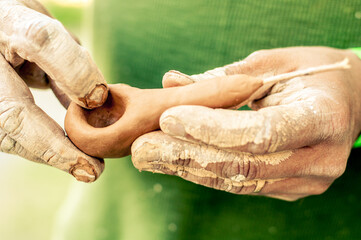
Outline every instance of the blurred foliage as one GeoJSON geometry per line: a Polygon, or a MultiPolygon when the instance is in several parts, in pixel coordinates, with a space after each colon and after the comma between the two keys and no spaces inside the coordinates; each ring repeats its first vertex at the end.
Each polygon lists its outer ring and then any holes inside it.
{"type": "Polygon", "coordinates": [[[84,14],[84,9],[80,7],[72,7],[60,5],[55,3],[51,1],[44,1],[44,4],[48,10],[49,10],[53,17],[57,19],[69,30],[75,33],[77,33],[82,30],[84,14]]]}

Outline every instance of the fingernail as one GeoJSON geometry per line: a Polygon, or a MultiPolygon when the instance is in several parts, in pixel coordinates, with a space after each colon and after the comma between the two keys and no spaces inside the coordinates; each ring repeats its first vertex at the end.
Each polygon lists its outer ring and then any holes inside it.
{"type": "Polygon", "coordinates": [[[185,137],[187,134],[183,124],[175,118],[171,116],[166,116],[168,117],[163,118],[160,123],[160,128],[161,126],[162,131],[168,134],[176,136],[185,137]]]}
{"type": "Polygon", "coordinates": [[[83,104],[84,102],[85,107],[91,109],[102,106],[106,100],[108,96],[108,88],[106,85],[102,84],[98,85],[87,95],[83,98],[79,98],[79,99],[83,104]]]}
{"type": "Polygon", "coordinates": [[[194,81],[190,76],[189,76],[178,71],[172,70],[168,72],[163,76],[163,81],[162,79],[163,85],[164,87],[179,86],[187,85],[195,82],[194,81]]]}
{"type": "Polygon", "coordinates": [[[167,72],[164,76],[164,78],[177,78],[177,79],[181,78],[185,78],[189,80],[190,82],[194,82],[194,81],[190,76],[175,70],[171,70],[167,72]]]}

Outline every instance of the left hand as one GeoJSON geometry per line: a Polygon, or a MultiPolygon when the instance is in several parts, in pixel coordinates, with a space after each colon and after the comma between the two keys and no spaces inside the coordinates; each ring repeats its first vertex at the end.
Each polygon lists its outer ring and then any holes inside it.
{"type": "Polygon", "coordinates": [[[77,180],[87,182],[95,181],[100,175],[104,168],[104,161],[94,158],[83,153],[65,136],[62,128],[36,105],[29,87],[45,88],[50,87],[65,107],[69,104],[70,99],[84,107],[94,108],[102,105],[107,98],[107,85],[103,76],[86,49],[80,46],[73,37],[60,22],[52,18],[48,11],[36,0],[0,0],[0,126],[0,152],[15,154],[32,161],[49,165],[72,174],[77,180]]]}
{"type": "Polygon", "coordinates": [[[262,195],[287,200],[295,200],[306,196],[323,193],[332,183],[337,178],[343,174],[352,145],[361,130],[361,99],[358,95],[361,91],[361,61],[351,51],[320,47],[297,47],[260,51],[252,54],[243,61],[197,75],[190,76],[174,72],[166,74],[162,82],[165,87],[187,84],[204,79],[235,74],[247,74],[259,78],[263,78],[300,69],[338,62],[346,57],[350,59],[351,69],[334,71],[296,78],[276,84],[263,97],[251,103],[252,111],[239,111],[220,109],[214,109],[198,106],[181,106],[169,109],[162,116],[160,120],[161,131],[146,134],[137,139],[132,146],[132,159],[134,166],[140,170],[176,175],[198,184],[238,194],[262,195]]]}

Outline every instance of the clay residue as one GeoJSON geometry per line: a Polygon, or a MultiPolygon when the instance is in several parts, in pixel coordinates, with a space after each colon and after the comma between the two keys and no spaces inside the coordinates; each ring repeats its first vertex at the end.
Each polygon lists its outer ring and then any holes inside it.
{"type": "Polygon", "coordinates": [[[241,114],[236,115],[233,111],[221,109],[212,110],[208,108],[197,106],[190,108],[187,105],[170,109],[161,116],[160,123],[161,128],[165,133],[176,136],[182,139],[192,140],[189,138],[191,137],[196,141],[201,141],[207,144],[215,145],[221,148],[236,148],[250,143],[257,144],[263,144],[271,139],[270,125],[263,114],[258,114],[254,112],[244,112],[241,114]],[[180,129],[184,127],[184,135],[179,135],[171,130],[176,128],[180,129]]]}
{"type": "Polygon", "coordinates": [[[210,171],[203,169],[187,167],[174,164],[162,163],[157,161],[149,162],[150,168],[145,168],[141,170],[153,171],[154,167],[156,170],[161,165],[160,169],[163,170],[157,170],[158,172],[165,173],[169,174],[170,172],[174,175],[188,179],[187,176],[192,175],[192,181],[198,184],[204,181],[210,181],[205,179],[210,178],[219,181],[219,180],[223,182],[219,187],[215,186],[216,188],[221,190],[230,191],[235,187],[240,187],[238,188],[253,186],[257,186],[259,181],[270,183],[272,183],[283,180],[283,178],[275,179],[263,180],[257,179],[249,180],[245,180],[245,177],[242,175],[236,175],[234,179],[234,177],[228,178],[222,177],[210,171]]]}
{"type": "Polygon", "coordinates": [[[322,113],[316,110],[312,103],[296,98],[294,103],[286,105],[275,106],[271,106],[263,108],[258,111],[234,111],[222,109],[212,109],[200,106],[181,106],[169,109],[160,117],[160,127],[164,133],[189,142],[202,143],[224,149],[242,151],[251,151],[255,153],[274,152],[297,147],[297,142],[303,140],[306,142],[316,133],[322,133],[324,126],[320,125],[320,129],[314,129],[319,123],[321,114],[325,117],[322,113]]]}
{"type": "Polygon", "coordinates": [[[273,165],[279,164],[287,159],[292,155],[293,151],[285,151],[271,154],[259,155],[234,151],[229,151],[221,150],[211,146],[184,142],[166,135],[160,132],[153,132],[145,135],[136,140],[132,146],[132,159],[135,167],[141,170],[171,174],[177,175],[183,177],[189,174],[201,178],[221,179],[230,186],[246,186],[245,184],[255,185],[257,180],[251,180],[245,181],[246,177],[242,174],[242,169],[234,172],[234,168],[222,169],[222,176],[219,175],[214,167],[214,163],[220,163],[224,165],[228,163],[236,162],[261,162],[273,165]],[[183,159],[185,161],[179,161],[183,159]]]}
{"type": "Polygon", "coordinates": [[[86,108],[92,109],[100,106],[105,102],[108,96],[108,89],[106,85],[104,84],[99,84],[88,94],[84,97],[82,98],[78,98],[78,100],[82,102],[86,108]]]}
{"type": "Polygon", "coordinates": [[[113,124],[121,118],[125,110],[125,100],[118,96],[114,95],[114,93],[110,92],[109,91],[108,97],[105,101],[102,107],[97,108],[92,110],[88,110],[82,109],[78,107],[78,111],[82,111],[82,113],[85,117],[88,124],[94,127],[99,128],[103,128],[109,126],[113,124]]]}
{"type": "Polygon", "coordinates": [[[78,181],[88,182],[92,182],[96,180],[97,179],[97,175],[93,165],[90,165],[88,161],[83,158],[80,157],[77,163],[69,169],[69,173],[73,175],[78,181]]]}

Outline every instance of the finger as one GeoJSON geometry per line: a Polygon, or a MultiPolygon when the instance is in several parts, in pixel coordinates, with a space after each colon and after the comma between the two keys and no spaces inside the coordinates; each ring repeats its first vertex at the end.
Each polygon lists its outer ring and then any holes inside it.
{"type": "MultiPolygon", "coordinates": [[[[12,65],[16,67],[15,69],[21,78],[26,82],[29,87],[44,89],[49,87],[49,82],[44,71],[39,68],[35,63],[30,63],[32,62],[25,61],[16,54],[15,56],[21,59],[17,61],[19,62],[12,65]]],[[[25,6],[50,17],[52,17],[50,13],[38,2],[33,0],[17,0],[17,1],[25,6]]]]}
{"type": "Polygon", "coordinates": [[[178,71],[172,70],[166,73],[163,77],[162,84],[164,88],[172,87],[181,86],[187,85],[198,81],[209,79],[226,76],[226,72],[227,66],[219,68],[217,68],[206,72],[201,74],[189,76],[189,75],[182,73],[178,71]]]}
{"type": "MultiPolygon", "coordinates": [[[[68,172],[81,181],[90,182],[96,180],[103,170],[104,166],[102,161],[92,158],[81,152],[66,138],[63,131],[60,126],[43,112],[40,108],[36,106],[29,90],[26,85],[0,54],[0,67],[2,75],[2,80],[0,84],[0,128],[6,136],[2,139],[9,150],[7,152],[18,154],[28,159],[32,160],[41,161],[64,171],[68,172]]],[[[2,141],[0,145],[4,145],[2,141]]]]}
{"type": "Polygon", "coordinates": [[[291,154],[286,152],[282,153],[263,155],[255,155],[221,150],[204,145],[192,144],[175,139],[160,132],[154,132],[142,136],[135,141],[132,147],[132,160],[135,167],[142,171],[148,171],[179,176],[189,181],[209,187],[239,194],[253,194],[264,195],[268,194],[281,195],[310,195],[319,194],[325,191],[336,177],[331,174],[325,177],[321,176],[325,169],[318,168],[317,160],[310,162],[315,159],[315,152],[322,152],[308,149],[304,149],[296,151],[291,154]]]}
{"type": "MultiPolygon", "coordinates": [[[[39,68],[36,64],[26,61],[23,64],[23,58],[17,63],[13,64],[17,66],[15,69],[21,78],[26,82],[29,87],[44,89],[49,87],[49,82],[48,78],[43,70],[39,68]]],[[[53,18],[46,8],[38,2],[34,0],[16,0],[20,3],[36,11],[46,15],[53,18]]],[[[62,97],[60,100],[62,104],[70,102],[69,98],[56,86],[56,94],[62,97]],[[67,101],[63,101],[66,97],[67,101]]],[[[80,42],[78,38],[68,30],[68,32],[77,43],[80,44],[80,42]]],[[[55,87],[51,88],[54,92],[55,87]]],[[[56,84],[52,81],[54,86],[56,84]]],[[[19,57],[18,55],[15,56],[19,57]]]]}
{"type": "Polygon", "coordinates": [[[64,133],[60,127],[38,107],[29,101],[24,102],[1,101],[0,125],[3,130],[15,143],[10,152],[21,155],[23,157],[31,160],[38,159],[47,164],[67,172],[71,174],[80,181],[89,182],[95,181],[100,175],[103,170],[103,162],[97,159],[92,158],[81,152],[65,137],[64,133]]]}
{"type": "Polygon", "coordinates": [[[131,148],[133,165],[140,170],[149,169],[157,171],[161,171],[166,166],[174,170],[182,169],[200,177],[207,176],[211,178],[217,177],[239,181],[261,179],[265,180],[269,179],[273,179],[313,177],[329,179],[334,179],[342,175],[346,167],[345,162],[347,162],[348,152],[346,147],[337,147],[330,149],[330,145],[326,144],[315,147],[304,148],[268,154],[254,154],[229,150],[224,150],[214,147],[202,144],[186,142],[172,137],[165,134],[160,131],[144,134],[134,142],[131,148]]]}
{"type": "Polygon", "coordinates": [[[299,161],[294,161],[288,160],[296,153],[291,151],[287,151],[275,154],[262,155],[258,155],[233,151],[225,151],[214,147],[201,144],[186,142],[169,136],[159,131],[143,135],[134,142],[131,148],[133,165],[140,170],[152,171],[174,175],[178,175],[194,182],[199,180],[199,184],[208,184],[207,181],[216,184],[216,180],[223,179],[227,179],[234,183],[257,179],[284,178],[302,173],[304,164],[302,166],[299,161]],[[282,166],[279,165],[282,161],[282,166]]]}
{"type": "Polygon", "coordinates": [[[292,48],[280,48],[282,49],[261,50],[254,52],[241,61],[228,66],[227,65],[226,73],[229,75],[240,73],[264,79],[273,76],[283,73],[295,71],[297,69],[297,65],[292,53],[292,48]],[[292,61],[289,59],[292,58],[292,61]]]}
{"type": "Polygon", "coordinates": [[[3,53],[9,52],[7,55],[17,55],[26,60],[33,62],[46,72],[46,74],[56,81],[59,88],[73,100],[84,107],[91,108],[99,106],[104,102],[107,96],[107,86],[103,76],[91,58],[87,50],[77,44],[61,24],[60,22],[24,6],[15,1],[6,1],[0,3],[0,40],[3,53]]]}
{"type": "Polygon", "coordinates": [[[329,124],[332,118],[333,112],[324,112],[328,109],[319,109],[306,101],[302,101],[286,105],[263,108],[257,111],[238,111],[219,109],[212,109],[200,106],[180,106],[171,108],[164,112],[160,119],[160,126],[162,131],[170,135],[184,140],[203,143],[219,147],[219,148],[236,150],[260,154],[298,148],[305,146],[310,146],[328,138],[330,133],[329,124]]]}

